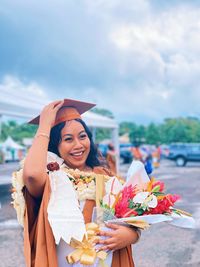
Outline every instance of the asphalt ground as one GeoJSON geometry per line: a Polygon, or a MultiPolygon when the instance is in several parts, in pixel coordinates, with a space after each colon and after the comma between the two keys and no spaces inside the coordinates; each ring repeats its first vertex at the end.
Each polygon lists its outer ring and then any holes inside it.
{"type": "MultiPolygon", "coordinates": [[[[165,223],[156,224],[151,226],[149,230],[143,231],[139,242],[133,246],[133,253],[136,267],[195,267],[200,266],[200,164],[189,163],[186,167],[177,168],[173,162],[164,160],[161,164],[160,168],[154,170],[153,175],[158,179],[165,183],[167,192],[174,193],[181,195],[181,200],[177,203],[176,207],[192,213],[196,221],[196,229],[188,229],[178,228],[165,223]]],[[[25,267],[23,255],[23,229],[17,224],[15,211],[13,209],[10,204],[10,184],[7,184],[12,171],[18,167],[18,164],[14,163],[9,163],[11,164],[0,165],[0,252],[0,266],[5,267],[25,267]]],[[[129,165],[121,165],[121,174],[125,175],[129,165]]]]}

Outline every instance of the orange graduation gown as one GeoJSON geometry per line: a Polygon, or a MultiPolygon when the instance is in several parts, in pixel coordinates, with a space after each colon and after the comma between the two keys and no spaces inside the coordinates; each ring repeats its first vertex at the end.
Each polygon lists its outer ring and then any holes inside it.
{"type": "MultiPolygon", "coordinates": [[[[25,217],[24,226],[24,250],[26,266],[29,267],[58,267],[55,241],[49,222],[48,223],[47,209],[51,191],[49,178],[47,179],[44,190],[43,196],[41,200],[39,201],[35,199],[31,196],[26,188],[24,190],[24,195],[26,203],[25,217]]],[[[115,251],[113,255],[112,267],[134,267],[132,256],[131,245],[122,249],[115,251]]],[[[95,201],[91,200],[86,200],[86,202],[83,211],[84,218],[86,223],[91,221],[93,208],[95,205],[95,201]]],[[[97,167],[92,170],[96,173],[109,175],[109,171],[101,167],[97,167]]]]}

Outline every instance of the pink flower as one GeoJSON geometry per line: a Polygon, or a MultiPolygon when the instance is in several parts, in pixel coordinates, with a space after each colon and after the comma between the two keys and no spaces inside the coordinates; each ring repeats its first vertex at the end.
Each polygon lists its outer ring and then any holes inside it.
{"type": "Polygon", "coordinates": [[[179,195],[175,194],[173,195],[168,195],[168,197],[172,204],[174,205],[175,202],[181,198],[179,195]]]}

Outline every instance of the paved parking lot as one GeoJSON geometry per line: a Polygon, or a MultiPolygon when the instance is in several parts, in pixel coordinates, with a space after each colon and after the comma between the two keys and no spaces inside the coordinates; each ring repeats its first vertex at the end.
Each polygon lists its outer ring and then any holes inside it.
{"type": "Polygon", "coordinates": [[[133,251],[135,257],[136,267],[158,267],[162,266],[169,267],[195,267],[200,266],[200,164],[189,164],[185,167],[181,168],[176,167],[173,162],[168,161],[164,161],[159,169],[155,170],[154,175],[156,177],[160,180],[164,181],[168,192],[180,194],[182,199],[177,203],[176,207],[183,209],[193,214],[196,221],[196,229],[187,229],[179,228],[163,223],[153,226],[148,230],[143,232],[140,242],[134,246],[133,251]]]}
{"type": "MultiPolygon", "coordinates": [[[[196,267],[200,266],[200,182],[200,164],[189,164],[185,167],[181,168],[177,168],[172,161],[162,161],[160,168],[154,171],[154,176],[160,180],[164,181],[168,192],[180,194],[182,197],[181,201],[177,203],[177,207],[184,209],[193,214],[196,220],[197,227],[195,230],[185,229],[174,227],[164,223],[152,226],[149,230],[143,232],[140,240],[137,244],[133,246],[133,251],[136,267],[196,267]]],[[[0,256],[1,262],[0,266],[5,267],[24,267],[23,252],[23,229],[20,228],[16,222],[15,212],[10,205],[10,200],[9,191],[10,185],[4,185],[0,187],[0,256]]],[[[15,164],[4,167],[0,166],[1,170],[0,175],[0,179],[9,175],[16,166],[15,164]]],[[[121,173],[125,174],[128,168],[128,165],[121,165],[121,173]]]]}

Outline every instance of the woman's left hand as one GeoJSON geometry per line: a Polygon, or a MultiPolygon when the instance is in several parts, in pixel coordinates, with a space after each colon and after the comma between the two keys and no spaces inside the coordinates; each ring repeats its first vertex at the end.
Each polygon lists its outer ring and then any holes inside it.
{"type": "Polygon", "coordinates": [[[106,227],[113,229],[110,231],[100,231],[99,235],[101,236],[105,236],[108,238],[104,240],[102,239],[101,238],[98,242],[98,244],[102,244],[102,247],[100,247],[100,250],[117,250],[126,247],[126,246],[134,243],[137,242],[138,238],[139,238],[138,233],[131,228],[125,226],[113,224],[106,224],[106,227]]]}

